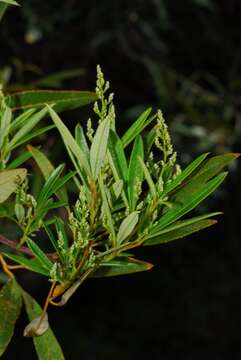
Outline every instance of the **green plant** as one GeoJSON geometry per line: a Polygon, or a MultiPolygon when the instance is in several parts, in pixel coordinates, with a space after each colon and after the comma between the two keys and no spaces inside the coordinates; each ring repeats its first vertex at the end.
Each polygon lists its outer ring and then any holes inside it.
{"type": "MultiPolygon", "coordinates": [[[[0,242],[5,245],[0,254],[0,259],[3,269],[10,279],[1,289],[0,308],[6,312],[0,311],[0,355],[5,350],[14,330],[14,324],[18,317],[23,301],[31,323],[24,330],[24,336],[33,336],[36,350],[42,360],[46,345],[52,350],[49,359],[64,359],[63,354],[48,325],[47,310],[48,305],[63,306],[87,278],[121,275],[152,269],[152,264],[136,258],[130,251],[137,247],[161,244],[178,239],[210,226],[217,222],[211,218],[221,213],[217,212],[186,218],[186,216],[221,185],[227,174],[221,170],[239,155],[229,154],[210,157],[208,153],[202,154],[182,171],[176,161],[176,153],[173,148],[167,126],[160,110],[151,116],[151,107],[144,111],[123,135],[119,138],[112,92],[108,95],[109,83],[105,81],[99,66],[97,70],[96,101],[93,108],[97,125],[93,127],[93,121],[88,119],[86,132],[81,125],[77,124],[73,135],[55,111],[61,109],[54,99],[45,92],[45,107],[41,101],[41,110],[34,107],[41,99],[41,93],[36,93],[32,109],[26,110],[13,121],[9,105],[15,104],[14,98],[1,97],[1,135],[0,212],[1,216],[7,218],[20,228],[21,234],[18,240],[13,240],[0,234],[0,242]],[[12,151],[11,145],[21,146],[37,134],[33,131],[30,137],[24,129],[34,128],[38,122],[34,117],[41,118],[49,114],[61,137],[74,168],[63,175],[64,163],[55,167],[40,148],[27,145],[27,152],[21,152],[16,159],[9,162],[12,151]],[[19,268],[26,269],[45,276],[52,283],[42,311],[31,295],[26,293],[16,281],[13,272],[19,268]],[[26,169],[17,168],[30,157],[34,158],[46,181],[34,197],[29,190],[29,180],[26,169]],[[45,231],[48,240],[53,250],[50,254],[45,251],[39,233],[41,229],[45,231]],[[72,187],[71,198],[69,194],[70,183],[72,187]],[[6,259],[15,262],[7,263],[6,259]],[[15,133],[11,135],[11,128],[15,133]]],[[[40,131],[52,130],[50,125],[40,131]]],[[[94,97],[93,93],[89,98],[89,103],[94,97]]]]}

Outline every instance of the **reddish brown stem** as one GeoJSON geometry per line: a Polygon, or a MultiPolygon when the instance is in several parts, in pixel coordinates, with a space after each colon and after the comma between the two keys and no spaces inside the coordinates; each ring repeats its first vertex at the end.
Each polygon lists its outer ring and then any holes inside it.
{"type": "MultiPolygon", "coordinates": [[[[24,246],[18,247],[18,242],[14,241],[16,240],[11,240],[2,235],[0,235],[0,243],[1,243],[19,252],[23,253],[32,257],[34,257],[34,255],[30,249],[28,247],[24,246]]],[[[47,253],[46,255],[49,259],[56,260],[58,259],[58,257],[56,253],[47,253]]]]}

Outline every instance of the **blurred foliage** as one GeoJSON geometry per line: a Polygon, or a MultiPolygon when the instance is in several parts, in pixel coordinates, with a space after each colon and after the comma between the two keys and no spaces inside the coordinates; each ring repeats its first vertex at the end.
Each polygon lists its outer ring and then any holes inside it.
{"type": "MultiPolygon", "coordinates": [[[[90,87],[93,83],[93,69],[97,63],[101,62],[107,74],[111,73],[112,83],[122,97],[121,107],[126,109],[125,120],[128,123],[151,102],[155,107],[161,107],[171,120],[176,134],[175,141],[182,151],[195,153],[208,150],[219,152],[227,151],[237,145],[241,130],[240,117],[240,90],[241,86],[240,65],[241,55],[238,45],[241,39],[239,16],[241,5],[237,0],[227,2],[214,0],[189,0],[184,2],[161,0],[152,0],[145,2],[140,0],[128,1],[101,1],[91,0],[85,3],[74,0],[43,2],[39,0],[28,0],[22,3],[20,18],[19,8],[9,11],[3,22],[1,41],[4,45],[3,56],[0,60],[0,65],[5,66],[11,62],[17,70],[12,77],[13,82],[37,86],[44,86],[46,82],[38,81],[33,75],[41,76],[41,69],[48,73],[66,74],[66,69],[79,66],[83,69],[81,74],[77,73],[74,85],[78,87],[90,87]],[[189,149],[182,149],[184,141],[189,149]]],[[[2,76],[8,79],[10,71],[8,66],[2,76]]],[[[55,86],[54,79],[47,85],[55,86]]],[[[63,83],[57,80],[57,87],[63,83]]]]}

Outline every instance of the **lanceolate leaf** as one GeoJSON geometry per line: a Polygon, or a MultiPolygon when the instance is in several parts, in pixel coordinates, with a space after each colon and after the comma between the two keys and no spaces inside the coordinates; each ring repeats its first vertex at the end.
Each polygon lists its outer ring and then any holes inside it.
{"type": "MultiPolygon", "coordinates": [[[[54,249],[58,255],[59,258],[64,265],[64,260],[65,260],[62,253],[61,249],[59,247],[57,240],[54,235],[52,231],[48,225],[44,223],[43,225],[45,230],[54,249]]],[[[68,241],[67,243],[65,236],[64,239],[64,245],[66,250],[68,246],[68,241]]],[[[57,226],[56,225],[58,231],[58,224],[57,226]]]]}
{"type": "Polygon", "coordinates": [[[207,182],[216,175],[219,174],[223,167],[227,166],[229,162],[230,162],[239,156],[238,154],[227,154],[223,155],[216,156],[207,160],[203,163],[201,163],[200,167],[189,176],[182,184],[179,189],[178,187],[170,199],[169,200],[179,203],[182,203],[199,191],[201,191],[207,182]]]}
{"type": "Polygon", "coordinates": [[[39,136],[55,128],[55,125],[51,125],[43,127],[31,132],[28,134],[24,136],[17,142],[11,147],[11,151],[12,150],[21,145],[25,143],[27,143],[34,138],[39,136]]]}
{"type": "Polygon", "coordinates": [[[172,223],[176,221],[196,207],[196,206],[211,194],[224,180],[227,174],[228,173],[224,172],[214,178],[205,184],[195,192],[184,198],[182,202],[178,202],[174,203],[172,208],[167,211],[161,218],[157,225],[153,228],[153,232],[159,231],[172,223]]]}
{"type": "Polygon", "coordinates": [[[142,261],[129,257],[121,257],[114,260],[107,262],[102,263],[98,269],[90,276],[93,277],[107,277],[120,275],[124,275],[150,270],[153,266],[152,264],[142,261]]]}
{"type": "Polygon", "coordinates": [[[143,160],[144,153],[143,146],[143,142],[141,137],[140,135],[136,137],[136,138],[131,155],[129,168],[128,177],[128,187],[130,206],[131,211],[135,210],[135,206],[137,201],[137,195],[136,193],[137,191],[136,187],[138,182],[142,183],[143,175],[143,171],[140,162],[139,163],[138,157],[142,158],[143,160]]]}
{"type": "Polygon", "coordinates": [[[24,125],[33,114],[37,112],[36,108],[34,109],[30,109],[26,110],[23,112],[12,121],[10,127],[10,133],[14,132],[18,129],[24,125]]]}
{"type": "Polygon", "coordinates": [[[231,162],[236,159],[240,156],[240,154],[234,153],[226,153],[228,154],[220,155],[216,156],[206,160],[204,164],[200,166],[200,169],[198,169],[197,173],[193,173],[195,177],[198,177],[204,181],[206,181],[210,179],[221,172],[223,168],[229,164],[231,162]]]}
{"type": "Polygon", "coordinates": [[[75,128],[75,139],[78,144],[83,152],[86,154],[87,158],[89,158],[89,148],[82,126],[80,124],[76,124],[78,125],[75,128]]]}
{"type": "Polygon", "coordinates": [[[30,145],[27,145],[27,148],[39,167],[46,181],[49,178],[50,174],[54,171],[54,167],[47,157],[43,152],[36,148],[30,145]]]}
{"type": "Polygon", "coordinates": [[[193,233],[197,232],[217,223],[217,221],[215,220],[209,219],[207,220],[202,220],[192,224],[181,227],[175,230],[170,231],[158,236],[152,238],[147,240],[143,245],[147,246],[161,244],[161,243],[165,243],[179,239],[187,236],[193,233]]]}
{"type": "Polygon", "coordinates": [[[99,181],[100,192],[102,197],[103,205],[103,209],[108,221],[108,224],[110,232],[112,236],[112,239],[115,246],[116,244],[116,234],[115,232],[113,220],[109,205],[107,196],[106,191],[105,184],[104,186],[103,180],[101,174],[100,174],[98,179],[99,181]]]}
{"type": "Polygon", "coordinates": [[[117,244],[121,244],[132,232],[134,229],[138,221],[139,217],[139,215],[137,211],[133,211],[135,212],[130,213],[123,221],[120,226],[119,230],[117,234],[117,244]]]}
{"type": "Polygon", "coordinates": [[[26,169],[17,169],[13,170],[8,170],[0,171],[0,203],[4,202],[16,189],[19,183],[21,183],[24,179],[26,177],[27,173],[26,169]]]}
{"type": "Polygon", "coordinates": [[[150,189],[151,193],[154,199],[155,198],[157,197],[157,194],[154,182],[153,181],[150,173],[145,164],[143,160],[139,155],[138,158],[138,159],[142,169],[147,182],[150,189]]]}
{"type": "Polygon", "coordinates": [[[179,221],[167,227],[162,230],[158,231],[155,228],[151,229],[145,240],[144,245],[152,245],[157,244],[174,240],[184,237],[192,233],[200,230],[208,226],[215,224],[216,220],[210,219],[211,217],[222,214],[219,212],[211,213],[195,217],[190,219],[179,221]]]}
{"type": "MultiPolygon", "coordinates": [[[[54,167],[50,161],[44,153],[38,149],[30,145],[27,146],[29,152],[33,157],[40,169],[46,181],[49,178],[50,174],[54,171],[54,167]]],[[[61,188],[63,189],[58,190],[58,192],[56,194],[60,200],[69,202],[68,201],[68,196],[65,187],[61,188]]]]}
{"type": "Polygon", "coordinates": [[[111,159],[113,162],[113,164],[120,180],[126,181],[128,177],[128,170],[126,158],[121,140],[120,139],[116,133],[112,130],[110,130],[109,139],[108,149],[109,149],[111,155],[111,159]]]}
{"type": "MultiPolygon", "coordinates": [[[[54,334],[50,328],[41,336],[35,337],[33,338],[35,349],[40,360],[65,360],[64,356],[59,344],[54,334]]],[[[42,315],[42,310],[38,303],[26,292],[22,291],[24,301],[27,314],[30,321],[31,321],[38,317],[42,315]]]]}
{"type": "Polygon", "coordinates": [[[27,120],[22,126],[15,134],[11,140],[8,145],[8,149],[10,150],[14,148],[16,143],[20,142],[28,133],[28,136],[30,131],[44,118],[47,113],[47,109],[46,107],[29,117],[27,120]]]}
{"type": "Polygon", "coordinates": [[[17,284],[15,280],[11,279],[3,286],[0,292],[0,357],[4,353],[13,335],[14,331],[15,324],[20,314],[22,304],[22,300],[21,293],[17,284]]]}
{"type": "Polygon", "coordinates": [[[106,155],[108,139],[109,136],[110,122],[108,118],[106,118],[98,127],[91,146],[90,153],[90,162],[92,174],[94,179],[98,177],[101,167],[105,159],[106,155]]]}
{"type": "Polygon", "coordinates": [[[8,135],[9,134],[10,126],[12,115],[11,109],[9,107],[5,107],[5,109],[2,116],[1,115],[0,124],[0,148],[1,148],[3,144],[5,139],[8,135]]]}
{"type": "Polygon", "coordinates": [[[39,247],[37,244],[30,239],[27,239],[27,243],[29,248],[33,253],[36,257],[36,258],[42,266],[43,267],[48,271],[50,271],[52,268],[53,264],[48,258],[45,254],[39,247]]]}
{"type": "Polygon", "coordinates": [[[48,199],[55,191],[55,186],[58,181],[60,176],[63,171],[64,167],[64,164],[61,164],[55,169],[53,171],[47,179],[39,194],[37,199],[38,207],[39,208],[40,208],[45,205],[45,203],[48,199]]]}
{"type": "Polygon", "coordinates": [[[158,226],[154,226],[153,228],[150,228],[150,230],[146,238],[148,240],[151,238],[168,233],[172,231],[178,230],[187,226],[190,225],[197,223],[202,220],[203,220],[222,214],[221,212],[212,212],[214,213],[210,213],[198,216],[188,219],[178,221],[167,227],[166,227],[162,230],[158,231],[158,226]]]}
{"type": "Polygon", "coordinates": [[[91,175],[90,167],[87,157],[86,159],[86,154],[82,151],[80,147],[68,129],[62,121],[57,114],[52,108],[48,107],[50,115],[51,115],[53,121],[57,127],[61,135],[66,147],[70,149],[70,150],[77,160],[79,165],[81,169],[83,169],[86,174],[91,175]]]}
{"type": "Polygon", "coordinates": [[[156,116],[154,116],[149,119],[148,118],[149,114],[150,115],[152,109],[150,108],[149,108],[143,112],[138,118],[125,133],[121,139],[123,146],[124,147],[125,147],[142,132],[143,129],[153,121],[156,116]]]}
{"type": "Polygon", "coordinates": [[[26,151],[22,151],[24,152],[21,152],[19,156],[18,156],[11,162],[7,165],[6,169],[9,170],[14,169],[20,166],[30,158],[31,158],[31,156],[30,152],[26,151]]]}
{"type": "Polygon", "coordinates": [[[194,170],[204,161],[208,154],[209,153],[204,153],[206,154],[203,154],[196,159],[181,172],[171,183],[167,185],[162,194],[162,196],[164,196],[168,193],[170,192],[182,183],[189,175],[193,173],[194,170]]]}
{"type": "Polygon", "coordinates": [[[37,259],[30,259],[24,256],[10,253],[3,253],[5,257],[6,257],[14,261],[19,264],[24,266],[25,268],[29,270],[40,274],[45,276],[49,276],[49,271],[41,265],[37,259]]]}
{"type": "Polygon", "coordinates": [[[29,91],[18,92],[9,96],[7,100],[8,105],[14,110],[25,109],[36,107],[42,107],[47,104],[52,105],[54,104],[54,109],[58,112],[66,110],[74,109],[94,102],[97,98],[96,94],[92,92],[84,91],[65,91],[57,90],[59,91],[49,90],[31,90],[29,91]]]}

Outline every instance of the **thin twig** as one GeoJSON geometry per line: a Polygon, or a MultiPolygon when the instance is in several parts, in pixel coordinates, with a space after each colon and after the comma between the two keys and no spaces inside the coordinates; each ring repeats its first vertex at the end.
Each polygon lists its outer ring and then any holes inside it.
{"type": "Polygon", "coordinates": [[[2,265],[4,272],[12,279],[14,279],[14,275],[9,269],[7,264],[4,259],[2,255],[0,255],[0,262],[2,265]]]}

